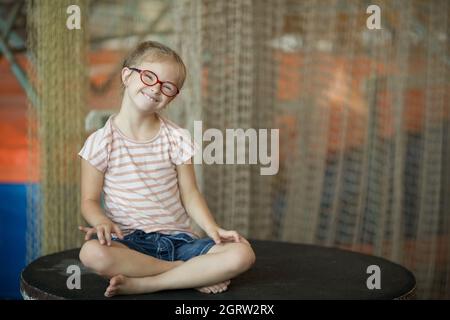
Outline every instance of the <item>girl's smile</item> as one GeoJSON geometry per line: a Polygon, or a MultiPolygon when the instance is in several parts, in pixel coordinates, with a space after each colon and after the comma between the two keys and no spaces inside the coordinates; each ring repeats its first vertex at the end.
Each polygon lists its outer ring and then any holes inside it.
{"type": "Polygon", "coordinates": [[[152,102],[158,102],[161,100],[155,96],[155,95],[141,91],[142,95],[148,100],[152,102]]]}
{"type": "Polygon", "coordinates": [[[172,96],[163,93],[161,90],[167,90],[166,87],[171,86],[172,83],[177,86],[179,74],[179,67],[174,63],[169,61],[153,62],[147,62],[145,61],[135,66],[129,66],[126,70],[127,74],[124,82],[126,85],[126,93],[129,98],[129,102],[139,109],[154,112],[158,112],[164,108],[176,95],[172,96]],[[153,85],[143,82],[153,80],[145,76],[143,80],[142,70],[146,70],[151,71],[150,75],[153,75],[159,81],[153,85]]]}

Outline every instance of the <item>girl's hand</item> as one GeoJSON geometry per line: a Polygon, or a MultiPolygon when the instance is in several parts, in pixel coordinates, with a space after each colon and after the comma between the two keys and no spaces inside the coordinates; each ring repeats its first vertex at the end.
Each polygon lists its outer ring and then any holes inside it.
{"type": "Polygon", "coordinates": [[[120,229],[116,224],[110,222],[108,223],[101,223],[93,227],[87,227],[79,226],[79,230],[86,233],[85,237],[85,241],[89,240],[95,233],[101,245],[106,244],[109,246],[111,245],[111,236],[112,230],[119,239],[123,239],[123,235],[120,229]]]}
{"type": "Polygon", "coordinates": [[[223,240],[228,241],[230,240],[234,242],[240,242],[243,240],[243,236],[242,238],[237,231],[231,230],[226,230],[219,227],[213,227],[205,230],[208,236],[214,240],[216,244],[221,244],[223,240]]]}

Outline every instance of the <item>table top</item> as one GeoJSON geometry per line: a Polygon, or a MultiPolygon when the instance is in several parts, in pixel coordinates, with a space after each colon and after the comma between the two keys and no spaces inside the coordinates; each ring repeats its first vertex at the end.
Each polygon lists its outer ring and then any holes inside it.
{"type": "Polygon", "coordinates": [[[227,291],[219,294],[205,294],[192,289],[181,289],[140,295],[122,296],[107,298],[102,296],[109,281],[84,268],[78,258],[79,249],[65,251],[39,258],[28,265],[21,274],[21,292],[25,299],[131,299],[172,300],[209,300],[222,299],[245,300],[282,299],[286,300],[297,299],[399,299],[411,297],[415,290],[416,282],[413,274],[406,268],[382,258],[334,248],[311,245],[272,241],[250,240],[256,255],[256,262],[250,270],[233,279],[227,291]],[[80,289],[68,289],[66,283],[72,272],[66,272],[71,265],[80,266],[80,289]],[[369,289],[367,282],[372,283],[376,274],[368,266],[379,266],[379,279],[380,289],[376,288],[369,289]]]}

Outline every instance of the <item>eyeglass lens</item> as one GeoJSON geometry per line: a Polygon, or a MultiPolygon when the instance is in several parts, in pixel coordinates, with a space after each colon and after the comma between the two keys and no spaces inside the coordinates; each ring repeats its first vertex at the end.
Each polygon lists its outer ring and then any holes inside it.
{"type": "MultiPolygon", "coordinates": [[[[142,79],[144,83],[150,86],[155,85],[158,81],[157,76],[153,73],[148,71],[144,71],[142,75],[142,79]]],[[[177,92],[177,88],[176,86],[172,84],[164,81],[161,87],[161,91],[165,94],[169,96],[174,96],[177,92]]]]}

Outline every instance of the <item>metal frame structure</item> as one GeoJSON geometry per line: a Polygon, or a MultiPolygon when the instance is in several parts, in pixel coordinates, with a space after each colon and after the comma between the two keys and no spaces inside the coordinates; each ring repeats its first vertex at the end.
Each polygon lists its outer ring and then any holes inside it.
{"type": "MultiPolygon", "coordinates": [[[[5,57],[9,64],[12,72],[21,86],[24,90],[29,100],[34,102],[37,98],[35,90],[29,80],[26,72],[20,65],[15,57],[15,53],[27,52],[26,29],[26,0],[0,0],[0,58],[5,57]]],[[[164,1],[165,4],[154,20],[153,18],[146,27],[144,32],[129,32],[125,34],[111,34],[92,39],[90,42],[93,47],[101,46],[106,41],[116,39],[124,39],[128,37],[136,37],[139,42],[150,34],[167,35],[173,32],[170,30],[165,30],[157,31],[160,24],[170,11],[172,5],[172,1],[164,1]]],[[[108,91],[117,75],[122,68],[121,64],[117,64],[104,82],[98,85],[90,81],[90,87],[93,93],[101,95],[108,91]]],[[[127,13],[129,11],[142,20],[147,20],[138,9],[140,0],[129,1],[127,13]]],[[[106,0],[95,1],[90,1],[91,9],[97,4],[117,4],[117,2],[106,0]]],[[[28,57],[31,62],[32,57],[28,57]]]]}
{"type": "MultiPolygon", "coordinates": [[[[4,1],[0,2],[0,53],[6,58],[10,65],[10,67],[17,80],[24,90],[28,98],[32,101],[36,101],[36,96],[35,91],[27,77],[26,73],[17,61],[13,53],[17,52],[26,51],[26,41],[14,30],[16,22],[20,19],[24,19],[26,14],[24,11],[25,0],[18,1],[4,1]],[[1,16],[6,15],[5,20],[1,16]],[[9,7],[9,11],[6,9],[9,7]]],[[[25,25],[22,25],[21,28],[25,28],[25,25]]]]}

